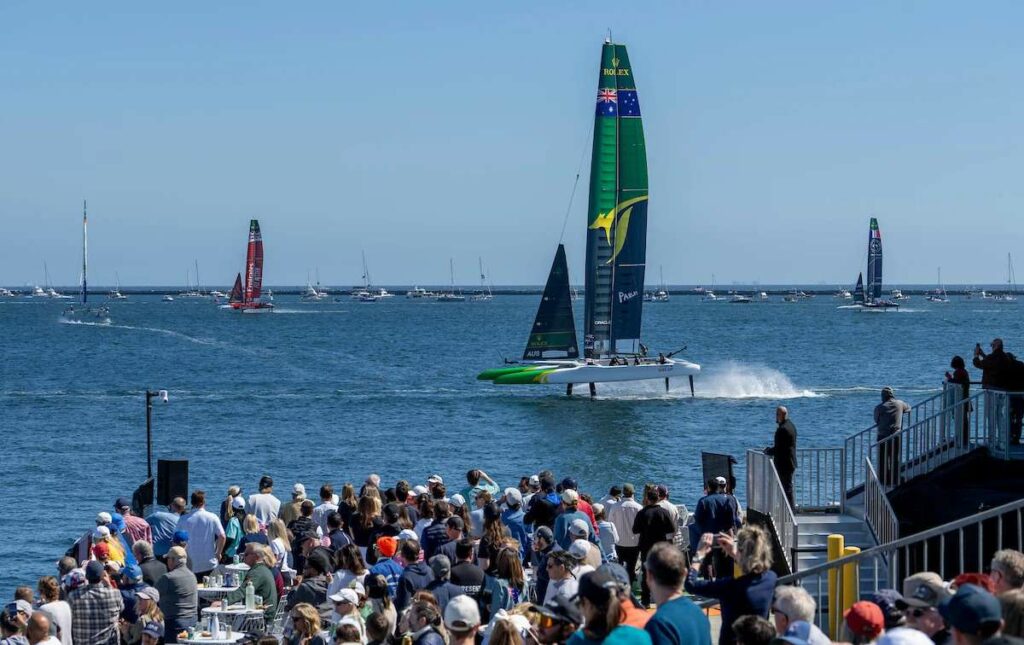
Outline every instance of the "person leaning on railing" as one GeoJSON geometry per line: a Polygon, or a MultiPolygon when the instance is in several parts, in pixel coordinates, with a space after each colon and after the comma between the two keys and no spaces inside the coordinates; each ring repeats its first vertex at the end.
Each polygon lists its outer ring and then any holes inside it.
{"type": "Polygon", "coordinates": [[[697,551],[697,555],[690,568],[684,587],[689,593],[720,600],[722,624],[718,645],[733,645],[736,641],[730,625],[742,615],[756,615],[767,617],[770,609],[777,580],[776,574],[771,570],[772,559],[770,538],[764,529],[755,525],[748,525],[741,529],[735,537],[723,534],[718,535],[718,543],[739,565],[741,572],[740,577],[709,580],[700,577],[699,571],[700,563],[710,550],[715,536],[709,533],[702,536],[697,551]]]}

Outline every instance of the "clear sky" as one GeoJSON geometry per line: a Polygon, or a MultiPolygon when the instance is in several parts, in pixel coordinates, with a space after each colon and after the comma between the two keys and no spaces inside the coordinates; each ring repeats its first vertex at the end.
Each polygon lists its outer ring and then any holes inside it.
{"type": "MultiPolygon", "coordinates": [[[[1024,2],[897,2],[311,2],[51,3],[0,2],[0,284],[42,283],[44,260],[56,284],[78,281],[80,200],[90,200],[90,282],[104,284],[179,284],[196,258],[205,283],[228,285],[242,266],[249,217],[259,217],[266,245],[266,282],[300,284],[318,267],[322,283],[345,286],[360,281],[360,251],[365,249],[375,283],[445,283],[453,256],[458,283],[474,283],[480,255],[495,284],[542,284],[550,264],[582,152],[589,150],[601,42],[609,28],[629,49],[645,120],[650,168],[649,284],[661,266],[672,284],[742,281],[852,283],[864,264],[868,217],[879,217],[886,251],[886,283],[933,283],[940,264],[946,283],[1004,282],[1008,250],[1024,265],[1024,38],[1024,2]]],[[[571,269],[582,279],[588,158],[565,236],[571,269]]]]}

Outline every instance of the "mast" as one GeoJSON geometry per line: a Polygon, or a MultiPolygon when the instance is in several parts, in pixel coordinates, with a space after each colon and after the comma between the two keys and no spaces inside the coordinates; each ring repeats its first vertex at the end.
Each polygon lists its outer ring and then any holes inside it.
{"type": "Polygon", "coordinates": [[[83,200],[83,239],[82,246],[83,250],[82,263],[81,300],[84,305],[87,301],[87,207],[86,200],[83,200]]]}
{"type": "Polygon", "coordinates": [[[370,286],[370,280],[368,268],[365,255],[365,251],[362,251],[362,262],[364,286],[364,290],[369,291],[370,286]]]}
{"type": "Polygon", "coordinates": [[[616,353],[618,341],[629,341],[635,346],[639,341],[642,312],[642,294],[645,267],[648,184],[645,144],[635,82],[625,46],[612,43],[609,39],[603,44],[597,98],[592,155],[586,253],[584,345],[587,357],[598,357],[616,353]]]}
{"type": "Polygon", "coordinates": [[[200,285],[199,271],[198,267],[198,263],[197,259],[194,259],[194,263],[196,276],[196,291],[198,295],[201,295],[202,293],[200,285]]]}
{"type": "Polygon", "coordinates": [[[455,293],[454,286],[454,269],[453,258],[450,258],[450,276],[451,292],[454,296],[455,293]]]}

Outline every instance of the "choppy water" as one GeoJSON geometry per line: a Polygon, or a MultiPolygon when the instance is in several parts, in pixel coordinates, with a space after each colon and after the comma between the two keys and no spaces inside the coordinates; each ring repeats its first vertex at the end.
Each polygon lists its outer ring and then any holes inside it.
{"type": "Polygon", "coordinates": [[[388,484],[403,476],[417,483],[434,471],[459,486],[468,467],[482,467],[504,485],[544,468],[576,476],[585,490],[601,493],[614,481],[665,481],[676,501],[693,505],[700,492],[700,450],[733,453],[742,463],[744,450],[771,442],[774,405],[789,405],[803,446],[835,444],[841,437],[868,426],[879,387],[890,384],[910,403],[936,390],[952,353],[968,357],[975,342],[1003,335],[1011,352],[1024,342],[1023,303],[1002,305],[959,299],[937,306],[915,297],[899,313],[869,314],[837,310],[838,301],[824,297],[799,303],[712,304],[681,296],[645,307],[645,342],[655,351],[689,345],[685,356],[704,365],[693,399],[684,380],[666,394],[660,382],[600,387],[597,401],[578,396],[568,401],[559,387],[499,387],[473,379],[478,371],[521,353],[539,296],[505,296],[488,303],[440,303],[394,298],[385,302],[301,304],[297,298],[278,297],[274,316],[237,316],[206,302],[137,297],[113,304],[111,326],[60,324],[58,302],[0,300],[0,411],[5,445],[0,467],[0,595],[8,597],[13,586],[52,572],[55,560],[117,496],[128,495],[145,478],[144,388],[169,389],[171,402],[154,409],[155,457],[191,459],[191,482],[217,501],[230,483],[251,491],[262,473],[272,473],[284,494],[296,480],[314,489],[322,482],[361,481],[369,471],[379,472],[388,484]]]}

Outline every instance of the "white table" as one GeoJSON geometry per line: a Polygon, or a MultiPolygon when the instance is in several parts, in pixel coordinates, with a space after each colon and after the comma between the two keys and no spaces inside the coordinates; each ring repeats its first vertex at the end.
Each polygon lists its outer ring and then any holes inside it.
{"type": "Polygon", "coordinates": [[[198,597],[211,601],[220,600],[239,588],[238,586],[230,587],[208,587],[205,586],[197,588],[198,597]]]}
{"type": "Polygon", "coordinates": [[[198,631],[192,639],[179,639],[178,643],[191,644],[220,645],[230,645],[237,642],[245,636],[245,633],[233,632],[229,638],[223,630],[216,636],[201,636],[198,631]]]}
{"type": "Polygon", "coordinates": [[[240,573],[246,572],[250,569],[249,565],[248,565],[243,562],[236,564],[229,564],[221,565],[221,569],[225,571],[230,571],[240,573]]]}
{"type": "Polygon", "coordinates": [[[250,631],[265,629],[265,610],[259,608],[248,610],[241,604],[226,606],[202,608],[202,614],[207,615],[217,614],[222,622],[229,622],[234,629],[244,633],[250,631]]]}

